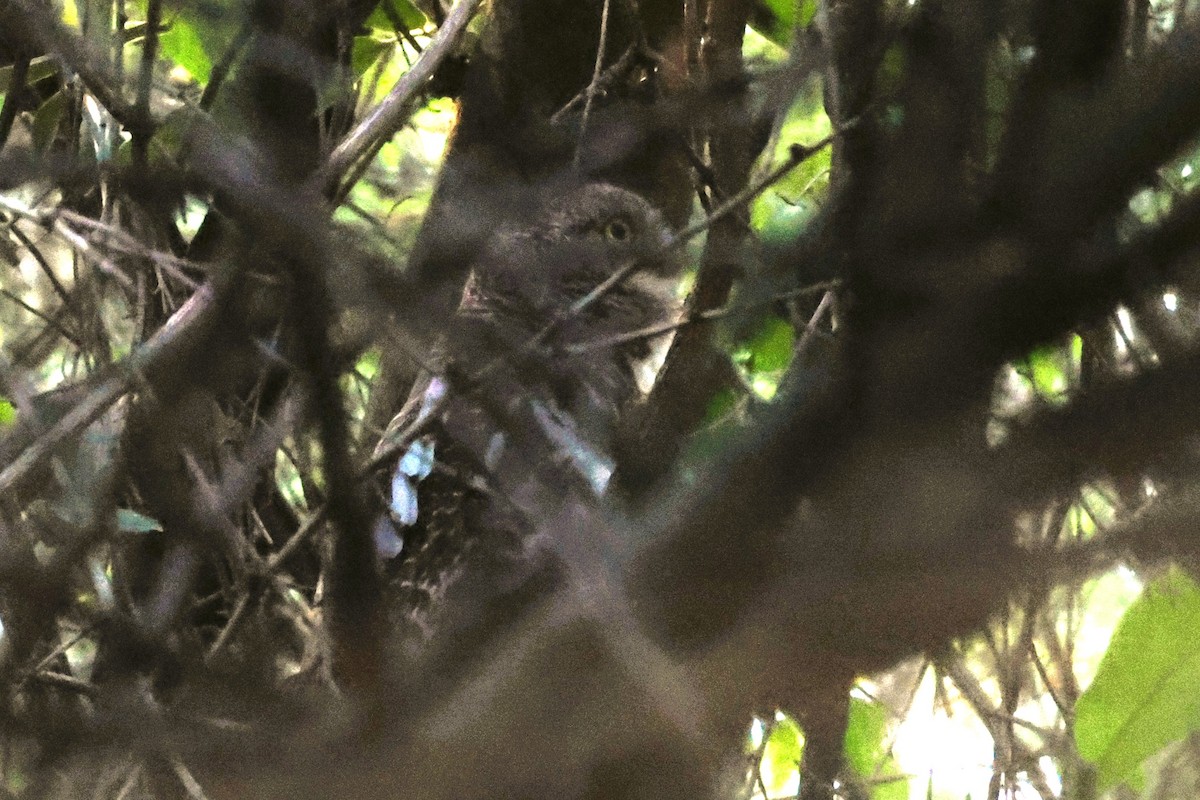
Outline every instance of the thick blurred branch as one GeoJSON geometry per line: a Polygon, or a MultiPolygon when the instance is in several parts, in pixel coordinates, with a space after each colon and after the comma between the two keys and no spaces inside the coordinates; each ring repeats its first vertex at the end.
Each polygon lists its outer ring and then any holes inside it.
{"type": "MultiPolygon", "coordinates": [[[[732,362],[713,342],[713,325],[701,323],[678,332],[647,404],[631,411],[631,419],[625,423],[627,433],[618,453],[618,479],[625,490],[635,496],[644,496],[676,461],[689,435],[701,426],[714,396],[722,390],[741,386],[732,362]]],[[[704,6],[707,32],[699,52],[703,69],[703,83],[718,91],[725,86],[735,87],[719,111],[703,123],[697,137],[708,154],[711,168],[713,202],[719,202],[738,193],[749,177],[751,167],[765,143],[758,131],[759,123],[749,115],[747,98],[740,88],[746,81],[741,48],[752,3],[741,0],[710,0],[704,6]]],[[[704,252],[694,288],[687,302],[689,313],[702,313],[725,305],[737,276],[745,270],[746,254],[743,247],[749,234],[749,211],[741,209],[711,222],[707,235],[704,252]]]]}
{"type": "MultiPolygon", "coordinates": [[[[835,123],[834,202],[820,244],[838,274],[837,329],[830,357],[795,373],[776,402],[708,456],[669,472],[680,445],[718,381],[696,380],[707,358],[729,365],[701,324],[685,325],[655,402],[642,475],[664,480],[637,514],[576,491],[552,458],[530,456],[488,487],[518,499],[535,528],[522,558],[471,567],[444,601],[444,626],[430,641],[393,643],[380,615],[376,566],[331,343],[335,283],[362,280],[367,257],[337,236],[313,175],[336,180],[390,134],[443,51],[427,50],[411,80],[326,161],[321,152],[314,76],[333,65],[366,2],[346,18],[267,3],[269,28],[229,90],[250,103],[246,135],[225,135],[204,115],[190,129],[187,188],[215,197],[214,225],[192,245],[212,276],[165,326],[71,402],[59,421],[24,442],[0,475],[6,497],[126,392],[139,394],[125,439],[138,502],[161,519],[169,548],[146,606],[155,640],[107,638],[101,648],[135,660],[169,650],[163,630],[190,611],[201,552],[216,540],[238,583],[236,597],[217,597],[221,632],[203,652],[235,652],[237,629],[276,625],[250,583],[285,564],[327,518],[335,525],[324,609],[339,678],[372,715],[346,737],[361,752],[329,751],[331,717],[316,714],[301,734],[275,727],[213,738],[219,756],[262,738],[262,755],[294,769],[266,776],[258,759],[232,771],[215,759],[199,783],[225,796],[700,796],[715,793],[725,751],[755,709],[794,708],[807,728],[804,797],[829,797],[838,769],[851,679],[981,629],[1014,595],[1077,579],[1122,557],[1196,559],[1193,434],[1200,356],[1185,340],[1162,348],[1161,364],[1125,381],[1094,381],[1065,408],[1033,411],[994,447],[984,438],[996,375],[1008,359],[1108,315],[1116,304],[1153,303],[1167,283],[1194,286],[1196,199],[1181,198],[1159,223],[1129,237],[1114,222],[1128,196],[1200,129],[1192,44],[1183,34],[1133,67],[1116,63],[1112,2],[1093,2],[1098,30],[1052,16],[1076,5],[1053,1],[1035,13],[1037,52],[998,154],[980,133],[990,120],[983,83],[999,25],[987,4],[920,3],[891,26],[883,4],[829,0],[822,7],[829,112],[835,123]],[[268,376],[284,380],[265,410],[295,395],[286,380],[298,374],[308,383],[327,499],[287,544],[237,539],[233,518],[291,426],[246,422],[253,446],[219,470],[217,417],[268,376]],[[1024,547],[1022,523],[1095,479],[1136,480],[1151,468],[1176,495],[1085,544],[1024,547]],[[893,44],[907,54],[899,91],[879,97],[879,58],[893,44]],[[294,48],[320,56],[312,74],[287,75],[294,48]],[[242,292],[252,267],[269,289],[242,292]],[[994,182],[984,173],[990,156],[1000,163],[994,182]]],[[[446,169],[411,268],[367,312],[392,311],[417,334],[440,329],[480,240],[549,184],[621,174],[639,161],[621,142],[656,143],[648,158],[670,173],[685,113],[670,109],[644,139],[641,125],[662,110],[651,104],[595,108],[584,153],[566,107],[595,76],[599,3],[498,0],[446,169]]],[[[607,64],[650,43],[665,74],[697,54],[710,75],[700,88],[716,204],[690,319],[706,320],[727,303],[741,264],[746,176],[756,143],[751,122],[719,127],[708,111],[744,108],[741,42],[746,2],[689,3],[708,23],[707,42],[674,39],[688,27],[680,5],[643,0],[636,18],[629,3],[613,3],[607,64]]],[[[84,550],[106,534],[96,522],[42,570],[20,536],[26,522],[14,512],[5,588],[34,575],[3,611],[31,623],[17,635],[22,657],[56,624],[84,550]]],[[[53,46],[141,137],[153,130],[144,107],[123,106],[111,75],[40,6],[18,1],[0,14],[33,53],[53,46]]],[[[521,395],[520,377],[498,368],[479,403],[519,439],[534,426],[504,401],[521,395]]],[[[115,681],[80,682],[55,669],[36,680],[110,702],[115,681]]],[[[154,728],[123,736],[151,752],[175,746],[145,740],[174,728],[157,717],[154,728]]],[[[446,47],[475,5],[463,0],[443,25],[446,47]]],[[[210,743],[187,718],[178,741],[210,743]]],[[[670,183],[660,197],[686,200],[687,183],[670,183]]],[[[14,378],[22,415],[37,406],[14,378]]],[[[279,598],[312,589],[297,578],[279,598]]],[[[1006,714],[1021,686],[1007,683],[1006,714]]]]}

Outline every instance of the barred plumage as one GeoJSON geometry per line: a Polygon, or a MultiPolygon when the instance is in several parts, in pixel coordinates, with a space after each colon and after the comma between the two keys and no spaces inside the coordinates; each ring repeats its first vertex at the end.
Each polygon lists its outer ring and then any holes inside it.
{"type": "Polygon", "coordinates": [[[678,273],[677,260],[663,249],[670,236],[662,217],[641,196],[608,184],[589,184],[551,199],[528,225],[501,229],[493,235],[472,267],[460,306],[435,358],[437,370],[452,364],[454,374],[467,377],[492,364],[489,377],[466,393],[442,376],[424,375],[383,437],[379,448],[387,447],[422,414],[433,413],[422,436],[408,446],[391,477],[389,512],[379,522],[375,537],[389,563],[398,610],[423,623],[467,558],[507,558],[519,555],[529,528],[530,509],[517,472],[552,460],[561,468],[563,480],[600,494],[612,469],[611,452],[620,412],[639,395],[637,368],[651,353],[647,339],[610,343],[612,337],[669,320],[678,312],[672,285],[678,273]],[[562,318],[570,306],[631,261],[638,264],[635,272],[582,312],[562,318]],[[537,347],[527,347],[534,336],[556,317],[560,320],[555,332],[537,347]]]}

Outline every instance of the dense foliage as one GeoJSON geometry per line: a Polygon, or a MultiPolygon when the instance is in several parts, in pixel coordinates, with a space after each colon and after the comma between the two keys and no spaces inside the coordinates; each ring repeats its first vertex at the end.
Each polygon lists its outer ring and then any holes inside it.
{"type": "Polygon", "coordinates": [[[609,0],[0,0],[0,791],[7,797],[534,797],[1189,798],[1200,794],[1200,605],[1195,407],[1200,399],[1200,203],[1193,166],[1200,157],[1200,29],[1190,0],[609,0]],[[472,265],[494,232],[523,224],[546,193],[601,180],[635,191],[659,208],[673,231],[661,254],[685,262],[678,321],[618,335],[666,350],[651,389],[623,411],[611,453],[582,453],[568,436],[551,454],[513,421],[524,398],[500,362],[563,355],[541,347],[598,301],[577,302],[498,363],[465,375],[441,349],[472,265]],[[458,397],[506,397],[486,410],[527,455],[487,478],[487,492],[514,500],[527,523],[530,558],[465,566],[428,625],[399,614],[374,522],[388,511],[390,473],[429,423],[387,427],[427,367],[458,397]],[[570,465],[596,457],[613,471],[599,497],[564,477],[570,465]]]}

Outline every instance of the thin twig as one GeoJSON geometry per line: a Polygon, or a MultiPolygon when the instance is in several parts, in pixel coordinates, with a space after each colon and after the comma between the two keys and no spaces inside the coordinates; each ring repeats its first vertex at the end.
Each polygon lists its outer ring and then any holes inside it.
{"type": "Polygon", "coordinates": [[[146,343],[132,353],[101,383],[52,427],[32,443],[0,472],[0,494],[5,493],[46,459],[61,442],[76,434],[100,416],[108,408],[131,389],[138,375],[170,355],[175,347],[214,307],[215,291],[210,284],[204,284],[146,343]]]}
{"type": "MultiPolygon", "coordinates": [[[[600,76],[578,93],[550,117],[551,126],[559,124],[564,116],[572,111],[588,99],[590,89],[594,85],[600,90],[605,89],[615,81],[618,76],[622,75],[639,52],[638,46],[634,44],[629,46],[617,61],[604,70],[600,76]]],[[[581,137],[584,129],[581,125],[581,137]]]]}
{"type": "Polygon", "coordinates": [[[191,800],[209,800],[199,783],[178,754],[172,753],[168,757],[171,767],[191,800]]]}
{"type": "MultiPolygon", "coordinates": [[[[327,515],[327,505],[322,504],[303,522],[298,530],[290,537],[286,543],[267,560],[266,568],[268,572],[275,572],[290,558],[303,543],[307,541],[326,519],[327,515]]],[[[364,471],[363,476],[370,473],[364,471]]]]}
{"type": "Polygon", "coordinates": [[[211,665],[215,658],[226,646],[239,626],[249,608],[252,592],[246,589],[240,596],[228,621],[221,630],[218,636],[204,656],[205,663],[211,665]]]}
{"type": "Polygon", "coordinates": [[[83,349],[84,345],[74,334],[59,322],[31,305],[15,294],[7,289],[0,288],[0,295],[6,298],[53,329],[79,349],[83,349]]]}
{"type": "Polygon", "coordinates": [[[51,664],[73,646],[94,631],[94,626],[89,626],[84,628],[66,640],[60,643],[49,653],[39,661],[31,672],[38,672],[48,670],[51,664]]]}
{"type": "Polygon", "coordinates": [[[1029,645],[1029,655],[1042,682],[1064,721],[1071,721],[1074,709],[1066,704],[1052,681],[1038,653],[1036,643],[1030,640],[1029,645]]]}
{"type": "Polygon", "coordinates": [[[136,291],[132,280],[107,256],[101,252],[89,239],[73,229],[57,216],[52,224],[56,232],[71,245],[87,261],[91,263],[103,273],[108,275],[118,281],[129,291],[136,291]]]}
{"type": "Polygon", "coordinates": [[[37,263],[65,307],[72,307],[71,296],[56,275],[45,256],[29,237],[20,228],[14,221],[8,225],[8,229],[28,251],[37,263]]]}
{"type": "Polygon", "coordinates": [[[35,52],[49,52],[57,55],[79,76],[91,95],[131,134],[152,134],[156,123],[151,117],[142,115],[143,109],[124,98],[121,86],[113,80],[108,54],[72,31],[62,23],[46,4],[29,0],[10,0],[0,4],[0,28],[35,52]]]}
{"type": "Polygon", "coordinates": [[[141,776],[142,765],[138,763],[134,763],[129,770],[125,781],[117,795],[115,800],[124,800],[131,796],[141,776]]]}
{"type": "MultiPolygon", "coordinates": [[[[786,176],[814,154],[832,143],[840,132],[834,132],[811,146],[793,144],[789,149],[789,157],[760,180],[750,185],[720,205],[704,219],[687,227],[669,240],[656,255],[673,251],[712,226],[715,222],[737,210],[786,176]]],[[[585,311],[641,267],[641,260],[631,259],[571,306],[537,334],[527,346],[535,346],[544,341],[562,324],[585,311]]]]}
{"type": "Polygon", "coordinates": [[[91,218],[68,209],[57,209],[54,213],[61,218],[90,229],[94,232],[89,240],[106,246],[115,251],[147,259],[190,289],[196,289],[200,284],[183,272],[184,268],[200,271],[204,270],[205,266],[165,251],[155,249],[144,244],[125,231],[111,224],[91,218]]]}
{"type": "MultiPolygon", "coordinates": [[[[110,223],[95,219],[66,208],[41,209],[29,207],[9,198],[0,196],[0,209],[43,228],[51,229],[104,272],[112,276],[129,289],[133,290],[131,279],[103,253],[98,250],[102,247],[151,260],[189,288],[195,289],[199,284],[181,270],[185,268],[202,272],[204,265],[146,246],[127,232],[110,223]],[[72,225],[88,229],[86,233],[78,232],[72,225]]],[[[64,303],[69,305],[69,296],[44,260],[35,254],[64,303]]],[[[17,237],[33,252],[28,237],[22,233],[17,237]]],[[[10,229],[17,233],[16,225],[10,225],[10,229]]]]}
{"type": "MultiPolygon", "coordinates": [[[[569,354],[579,354],[641,340],[648,339],[701,322],[713,320],[756,309],[777,302],[831,291],[841,285],[837,279],[777,294],[753,303],[735,304],[705,311],[694,311],[675,321],[660,323],[635,330],[613,335],[599,339],[565,345],[562,349],[569,354]]],[[[818,307],[818,313],[822,313],[822,307],[818,307]]]]}
{"type": "Polygon", "coordinates": [[[96,695],[97,691],[94,685],[73,676],[47,670],[34,673],[33,679],[45,685],[67,690],[84,696],[91,697],[96,695]]]}
{"type": "Polygon", "coordinates": [[[241,25],[234,39],[222,55],[220,60],[211,68],[209,79],[202,92],[198,102],[199,108],[206,111],[210,109],[232,66],[234,61],[249,41],[253,33],[252,18],[248,16],[241,25]]]}
{"type": "Polygon", "coordinates": [[[835,299],[835,295],[832,289],[826,291],[816,309],[812,315],[795,347],[795,352],[798,356],[806,353],[817,330],[820,321],[832,305],[835,299]]]}
{"type": "MultiPolygon", "coordinates": [[[[814,154],[830,144],[841,131],[836,131],[810,146],[795,144],[789,149],[789,157],[759,181],[746,187],[717,208],[707,218],[687,227],[673,237],[652,255],[659,255],[673,251],[709,228],[714,222],[735,211],[784,177],[814,154]]],[[[642,259],[631,259],[530,338],[520,347],[496,357],[466,380],[469,385],[478,386],[513,357],[528,353],[542,344],[563,324],[582,313],[605,296],[615,287],[641,267],[642,259]]],[[[444,372],[439,376],[447,381],[448,386],[445,394],[433,403],[428,412],[395,437],[389,446],[376,453],[364,468],[364,475],[369,474],[396,456],[427,428],[432,420],[437,418],[455,389],[454,382],[444,372]]]]}
{"type": "Polygon", "coordinates": [[[452,49],[480,5],[481,0],[459,0],[412,68],[404,74],[388,95],[333,151],[326,162],[314,175],[313,184],[323,187],[326,194],[333,193],[341,177],[354,165],[395,134],[406,122],[410,114],[413,100],[452,49]]]}
{"type": "Polygon", "coordinates": [[[586,97],[581,120],[580,129],[573,158],[572,167],[578,168],[587,133],[587,128],[602,72],[604,54],[607,46],[610,0],[604,0],[602,8],[598,47],[592,76],[586,89],[586,97]]]}

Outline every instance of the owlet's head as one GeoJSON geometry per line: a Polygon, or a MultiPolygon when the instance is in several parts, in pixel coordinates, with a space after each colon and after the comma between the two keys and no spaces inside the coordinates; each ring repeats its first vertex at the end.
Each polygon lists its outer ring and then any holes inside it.
{"type": "Polygon", "coordinates": [[[549,200],[533,218],[520,225],[497,230],[473,266],[471,283],[464,298],[463,311],[481,310],[520,318],[529,317],[533,327],[545,323],[554,314],[567,308],[612,274],[633,262],[638,269],[581,317],[589,334],[614,333],[653,324],[667,317],[674,306],[672,286],[680,270],[676,255],[666,250],[671,232],[661,214],[640,195],[612,185],[594,182],[559,195],[549,200]]]}

